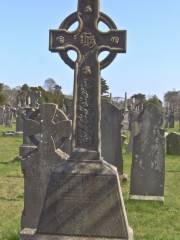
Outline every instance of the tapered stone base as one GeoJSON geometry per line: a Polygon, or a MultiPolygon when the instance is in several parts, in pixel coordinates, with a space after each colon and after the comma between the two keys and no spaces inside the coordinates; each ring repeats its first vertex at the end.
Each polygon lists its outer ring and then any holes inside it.
{"type": "MultiPolygon", "coordinates": [[[[84,161],[78,162],[69,160],[61,165],[51,173],[46,196],[38,227],[37,232],[32,240],[48,240],[89,239],[112,239],[133,240],[133,232],[129,227],[123,200],[118,173],[116,168],[103,161],[84,161]]],[[[22,236],[21,240],[31,240],[31,238],[24,238],[22,236]]]]}

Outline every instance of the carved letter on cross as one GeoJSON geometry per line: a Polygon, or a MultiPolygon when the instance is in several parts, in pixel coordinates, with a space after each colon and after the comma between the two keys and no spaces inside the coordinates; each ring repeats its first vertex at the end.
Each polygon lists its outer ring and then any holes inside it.
{"type": "Polygon", "coordinates": [[[63,60],[71,67],[75,68],[74,97],[73,135],[73,141],[72,148],[74,152],[78,152],[80,155],[85,152],[85,156],[89,156],[89,160],[97,160],[101,158],[101,133],[100,129],[101,113],[101,98],[100,69],[109,65],[116,55],[116,53],[126,53],[126,31],[118,30],[112,20],[106,15],[99,12],[99,0],[78,0],[78,12],[71,15],[63,22],[58,30],[50,30],[50,45],[49,47],[50,51],[59,53],[63,60]],[[74,64],[67,56],[67,50],[75,50],[78,55],[77,61],[74,64]],[[98,30],[98,22],[103,21],[111,29],[107,32],[102,32],[98,30]],[[98,54],[103,51],[109,51],[110,53],[108,57],[101,63],[98,60],[98,54]],[[69,27],[78,20],[79,24],[78,29],[72,32],[68,31],[69,27]]]}

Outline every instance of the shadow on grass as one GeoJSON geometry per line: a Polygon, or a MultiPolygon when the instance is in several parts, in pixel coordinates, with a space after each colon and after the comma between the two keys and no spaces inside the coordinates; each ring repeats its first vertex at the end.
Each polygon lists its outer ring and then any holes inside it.
{"type": "Polygon", "coordinates": [[[16,163],[20,161],[20,157],[18,156],[16,156],[13,160],[5,162],[0,162],[0,164],[6,165],[16,163]]]}
{"type": "Polygon", "coordinates": [[[19,201],[25,197],[23,195],[19,195],[15,198],[10,198],[4,197],[0,197],[0,200],[5,201],[11,202],[11,201],[15,202],[13,201],[19,201]]]}

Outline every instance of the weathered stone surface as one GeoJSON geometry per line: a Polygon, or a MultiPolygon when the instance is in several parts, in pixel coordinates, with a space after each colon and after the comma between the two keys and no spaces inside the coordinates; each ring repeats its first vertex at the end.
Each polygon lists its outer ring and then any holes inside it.
{"type": "Polygon", "coordinates": [[[29,94],[30,100],[30,106],[34,108],[36,108],[37,107],[39,103],[39,99],[41,96],[41,91],[34,88],[32,88],[29,94]]]}
{"type": "Polygon", "coordinates": [[[173,132],[175,133],[169,133],[166,138],[167,154],[176,155],[180,155],[180,134],[173,132]]]}
{"type": "Polygon", "coordinates": [[[130,137],[129,141],[128,146],[127,148],[130,153],[132,152],[133,146],[134,137],[138,134],[139,130],[138,120],[139,112],[135,110],[132,110],[129,114],[129,123],[130,137]]]}
{"type": "Polygon", "coordinates": [[[3,125],[4,123],[4,115],[5,107],[4,106],[0,106],[0,125],[3,125]]]}
{"type": "Polygon", "coordinates": [[[63,113],[61,113],[62,117],[60,117],[65,119],[62,121],[57,118],[55,119],[56,112],[61,110],[58,110],[55,104],[41,104],[39,111],[39,121],[31,119],[24,119],[24,133],[29,136],[32,142],[32,145],[23,145],[22,161],[21,162],[22,166],[22,170],[24,174],[24,208],[22,216],[22,228],[36,228],[39,220],[39,217],[44,199],[48,182],[50,172],[54,168],[59,164],[67,159],[68,155],[62,151],[62,149],[56,147],[54,143],[54,137],[57,133],[60,138],[69,138],[71,134],[71,123],[66,117],[63,113]],[[35,137],[40,136],[40,139],[35,137]]]}
{"type": "Polygon", "coordinates": [[[123,119],[122,126],[123,124],[123,129],[126,133],[129,129],[129,111],[127,110],[125,110],[123,114],[123,119]]]}
{"type": "Polygon", "coordinates": [[[154,105],[149,103],[141,113],[138,120],[140,127],[140,133],[135,136],[133,146],[133,155],[131,173],[130,199],[158,200],[163,201],[164,197],[164,186],[165,164],[165,143],[164,132],[161,128],[163,121],[162,112],[154,105]]]}
{"type": "Polygon", "coordinates": [[[129,239],[129,229],[122,196],[118,174],[117,170],[111,165],[101,162],[86,161],[81,162],[68,161],[54,170],[51,175],[47,191],[46,197],[37,232],[41,234],[68,236],[75,236],[92,237],[96,238],[100,237],[107,238],[129,239]]]}
{"type": "Polygon", "coordinates": [[[12,127],[12,124],[14,113],[10,107],[8,106],[6,106],[4,112],[4,125],[7,127],[12,127]]]}
{"type": "Polygon", "coordinates": [[[23,109],[22,108],[18,108],[16,112],[16,132],[23,132],[23,123],[24,119],[23,118],[23,109]]]}
{"type": "Polygon", "coordinates": [[[170,112],[169,115],[169,128],[174,128],[175,119],[174,114],[174,112],[170,112]]]}
{"type": "Polygon", "coordinates": [[[101,144],[102,155],[103,159],[113,165],[117,167],[119,173],[123,175],[123,160],[122,151],[121,134],[121,130],[122,126],[121,123],[123,119],[122,113],[119,108],[118,108],[110,102],[108,100],[104,100],[103,102],[102,100],[102,108],[101,129],[101,140],[102,146],[101,144]]]}

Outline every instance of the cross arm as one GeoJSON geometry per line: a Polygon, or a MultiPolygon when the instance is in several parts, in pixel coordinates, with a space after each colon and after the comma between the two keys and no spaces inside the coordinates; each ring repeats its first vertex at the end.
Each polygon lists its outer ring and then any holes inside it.
{"type": "Polygon", "coordinates": [[[100,50],[100,51],[107,50],[112,52],[121,53],[126,53],[126,47],[127,31],[125,30],[111,30],[107,32],[101,32],[98,37],[98,43],[100,50]]]}
{"type": "Polygon", "coordinates": [[[50,30],[49,33],[49,50],[52,52],[59,52],[65,50],[76,49],[76,46],[74,45],[75,39],[74,40],[75,36],[74,38],[75,33],[74,32],[70,32],[66,30],[60,29],[56,30],[50,30]]]}

